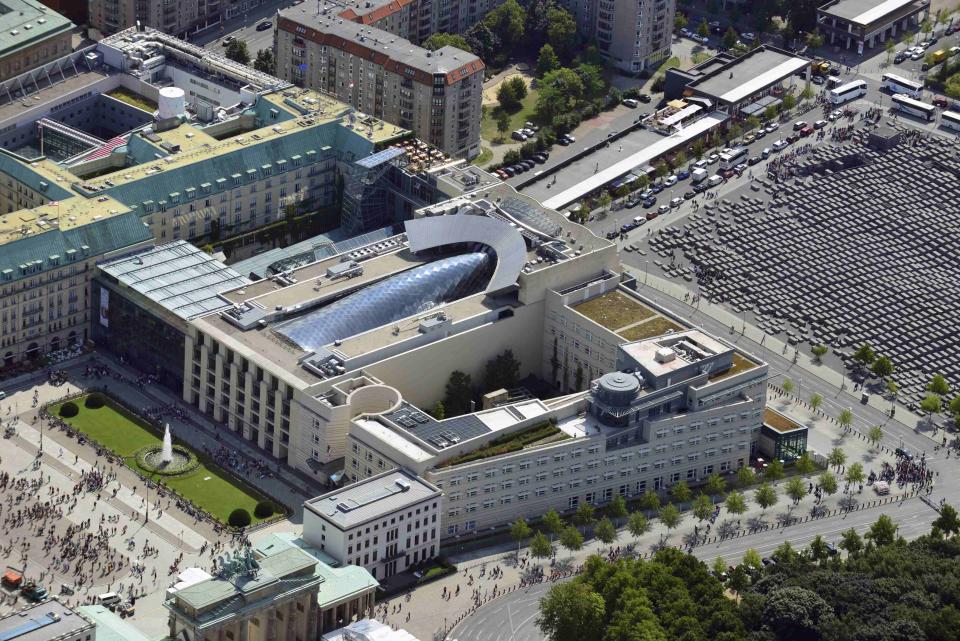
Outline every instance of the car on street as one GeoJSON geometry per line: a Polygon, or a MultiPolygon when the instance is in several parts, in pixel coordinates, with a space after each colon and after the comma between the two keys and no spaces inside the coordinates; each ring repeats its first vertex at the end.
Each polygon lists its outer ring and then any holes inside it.
{"type": "Polygon", "coordinates": [[[512,177],[516,175],[516,173],[513,168],[512,166],[507,166],[500,169],[509,177],[512,177]]]}
{"type": "Polygon", "coordinates": [[[651,186],[651,189],[654,194],[658,194],[662,192],[665,188],[663,184],[659,183],[656,183],[651,186]]]}
{"type": "Polygon", "coordinates": [[[643,199],[642,202],[643,207],[648,209],[656,204],[656,197],[652,195],[643,199]]]}
{"type": "Polygon", "coordinates": [[[628,210],[629,209],[636,207],[639,203],[640,202],[638,198],[634,197],[630,197],[626,202],[625,206],[628,210]]]}
{"type": "Polygon", "coordinates": [[[705,181],[698,183],[693,186],[693,191],[697,193],[701,193],[708,190],[711,186],[705,181]]]}
{"type": "Polygon", "coordinates": [[[798,134],[792,134],[792,135],[787,136],[786,141],[788,144],[792,144],[798,141],[800,137],[798,134]]]}
{"type": "Polygon", "coordinates": [[[813,125],[814,129],[820,129],[824,127],[828,124],[828,121],[821,119],[816,121],[813,125]]]}
{"type": "Polygon", "coordinates": [[[778,130],[778,125],[773,123],[770,123],[766,128],[766,130],[768,134],[773,133],[778,130]]]}
{"type": "Polygon", "coordinates": [[[265,31],[270,29],[273,27],[273,23],[270,21],[266,21],[259,23],[256,27],[256,31],[265,31]]]}
{"type": "Polygon", "coordinates": [[[658,214],[664,214],[670,211],[670,206],[668,205],[660,205],[658,209],[658,214]]]}
{"type": "Polygon", "coordinates": [[[805,121],[798,121],[793,124],[793,129],[794,131],[798,131],[802,129],[808,125],[805,121]]]}
{"type": "Polygon", "coordinates": [[[707,160],[701,159],[693,163],[692,167],[691,168],[693,169],[706,168],[709,164],[707,160]]]}
{"type": "Polygon", "coordinates": [[[568,142],[572,144],[572,143],[576,142],[576,137],[568,133],[564,135],[564,137],[568,142]]]}
{"type": "Polygon", "coordinates": [[[226,46],[228,45],[235,40],[235,37],[231,35],[227,35],[221,42],[222,46],[226,46]]]}
{"type": "Polygon", "coordinates": [[[762,161],[762,158],[759,156],[753,156],[748,159],[747,163],[750,167],[751,166],[755,165],[762,161]]]}
{"type": "Polygon", "coordinates": [[[650,95],[645,93],[641,93],[638,97],[638,100],[643,103],[650,103],[652,99],[650,95]]]}
{"type": "Polygon", "coordinates": [[[683,197],[685,200],[689,200],[695,197],[696,196],[696,192],[692,191],[686,191],[683,197]]]}
{"type": "Polygon", "coordinates": [[[761,153],[761,158],[765,159],[769,157],[772,151],[770,147],[764,147],[761,153]]]}
{"type": "Polygon", "coordinates": [[[678,177],[675,175],[670,175],[664,179],[663,183],[665,187],[670,187],[674,185],[678,182],[678,177]]]}
{"type": "Polygon", "coordinates": [[[684,199],[680,197],[674,197],[670,202],[670,207],[672,208],[676,208],[680,206],[684,201],[684,199]]]}
{"type": "Polygon", "coordinates": [[[631,98],[627,98],[622,101],[623,105],[630,108],[637,108],[639,105],[639,100],[631,98]]]}
{"type": "Polygon", "coordinates": [[[911,60],[918,60],[924,57],[924,50],[922,49],[918,49],[920,50],[915,50],[913,54],[910,55],[911,60]]]}
{"type": "Polygon", "coordinates": [[[516,130],[511,133],[511,138],[516,141],[523,142],[527,140],[527,135],[520,130],[516,130]]]}
{"type": "Polygon", "coordinates": [[[748,43],[752,43],[756,38],[755,34],[751,32],[745,32],[740,34],[740,38],[743,42],[748,43]]]}
{"type": "Polygon", "coordinates": [[[936,106],[945,109],[948,107],[949,103],[945,97],[941,96],[934,96],[931,102],[936,106]]]}
{"type": "Polygon", "coordinates": [[[829,77],[830,76],[840,76],[842,72],[842,68],[838,65],[834,65],[832,66],[831,66],[828,72],[829,77]]]}
{"type": "Polygon", "coordinates": [[[506,180],[509,177],[507,173],[501,168],[502,169],[498,169],[494,172],[496,176],[502,180],[506,180]]]}
{"type": "Polygon", "coordinates": [[[707,44],[709,41],[708,37],[700,35],[695,33],[690,37],[694,40],[702,44],[707,44]]]}
{"type": "Polygon", "coordinates": [[[894,64],[900,64],[904,61],[905,61],[908,56],[905,52],[902,51],[897,53],[896,54],[894,58],[894,64]]]}
{"type": "Polygon", "coordinates": [[[718,162],[720,158],[719,154],[714,153],[709,155],[707,159],[709,164],[714,164],[718,162]]]}
{"type": "Polygon", "coordinates": [[[677,172],[676,177],[677,175],[678,180],[685,180],[689,178],[690,177],[690,173],[689,171],[685,169],[681,169],[681,170],[677,172]]]}
{"type": "Polygon", "coordinates": [[[651,197],[655,195],[652,189],[647,189],[642,192],[639,195],[641,199],[646,199],[651,197]]]}
{"type": "Polygon", "coordinates": [[[810,81],[817,85],[821,85],[825,84],[825,79],[821,76],[814,76],[810,81]]]}
{"type": "Polygon", "coordinates": [[[743,173],[748,167],[748,163],[739,163],[734,167],[734,171],[739,175],[743,173]]]}
{"type": "Polygon", "coordinates": [[[757,136],[753,133],[748,133],[743,139],[743,143],[744,145],[748,145],[755,141],[757,136]]]}
{"type": "Polygon", "coordinates": [[[814,132],[814,126],[808,125],[799,130],[799,135],[802,137],[806,137],[810,135],[814,132]]]}
{"type": "Polygon", "coordinates": [[[760,139],[766,136],[767,132],[765,128],[759,128],[755,133],[755,139],[760,139]]]}
{"type": "Polygon", "coordinates": [[[789,143],[784,140],[780,139],[773,143],[773,151],[778,152],[782,150],[787,147],[789,143]]]}
{"type": "Polygon", "coordinates": [[[835,110],[829,114],[828,119],[830,122],[835,121],[840,118],[844,114],[839,110],[835,110]]]}

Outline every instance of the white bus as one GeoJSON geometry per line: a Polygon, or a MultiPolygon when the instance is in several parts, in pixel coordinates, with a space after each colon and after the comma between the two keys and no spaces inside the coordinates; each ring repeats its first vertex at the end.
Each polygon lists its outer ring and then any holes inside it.
{"type": "Polygon", "coordinates": [[[960,113],[949,111],[944,111],[941,115],[941,127],[956,132],[960,133],[960,113]]]}
{"type": "Polygon", "coordinates": [[[867,85],[865,81],[861,80],[857,80],[828,91],[828,98],[831,103],[837,105],[842,104],[861,97],[865,95],[867,91],[867,85]]]}
{"type": "Polygon", "coordinates": [[[923,84],[903,78],[894,74],[887,73],[882,75],[882,88],[894,94],[904,94],[913,99],[918,99],[922,96],[923,84]]]}
{"type": "Polygon", "coordinates": [[[733,169],[738,164],[745,162],[748,152],[747,148],[743,147],[734,148],[720,154],[720,168],[724,170],[733,169]]]}
{"type": "Polygon", "coordinates": [[[936,108],[934,105],[921,102],[913,99],[903,94],[894,94],[892,99],[894,103],[901,112],[930,121],[934,119],[936,112],[936,108]]]}

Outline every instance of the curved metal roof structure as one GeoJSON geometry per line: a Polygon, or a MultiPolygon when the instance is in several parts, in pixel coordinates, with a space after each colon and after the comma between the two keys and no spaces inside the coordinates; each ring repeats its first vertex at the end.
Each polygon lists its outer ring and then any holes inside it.
{"type": "Polygon", "coordinates": [[[461,298],[480,289],[484,277],[488,274],[491,258],[487,252],[479,251],[444,258],[413,268],[359,290],[327,306],[276,326],[276,331],[290,339],[304,350],[316,352],[323,346],[338,340],[353,336],[429,309],[434,306],[461,298]]]}
{"type": "Polygon", "coordinates": [[[487,293],[498,291],[509,287],[515,284],[526,260],[526,244],[520,232],[509,224],[486,216],[457,214],[423,218],[406,221],[405,225],[409,248],[415,253],[449,244],[462,243],[480,243],[488,246],[495,252],[497,261],[495,270],[486,288],[487,293]]]}

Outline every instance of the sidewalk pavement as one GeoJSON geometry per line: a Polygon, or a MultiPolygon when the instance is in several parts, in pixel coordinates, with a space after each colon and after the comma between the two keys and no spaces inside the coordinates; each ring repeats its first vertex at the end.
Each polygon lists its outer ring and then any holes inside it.
{"type": "MultiPolygon", "coordinates": [[[[611,546],[590,538],[581,550],[574,553],[564,550],[555,542],[554,566],[543,560],[529,559],[523,569],[516,566],[516,543],[505,543],[478,551],[451,555],[449,560],[458,566],[457,573],[412,591],[409,602],[402,594],[380,604],[377,619],[404,629],[423,641],[440,639],[475,608],[474,590],[479,589],[479,603],[492,600],[495,587],[498,596],[517,587],[531,568],[542,567],[547,575],[554,571],[570,572],[593,554],[608,555],[612,549],[634,544],[636,552],[649,557],[661,544],[685,548],[695,541],[692,526],[697,525],[702,542],[707,522],[697,522],[691,512],[686,511],[678,528],[670,531],[654,517],[650,519],[651,531],[639,538],[631,536],[622,525],[618,529],[618,537],[611,546]],[[499,567],[503,576],[491,579],[490,574],[494,567],[499,567]],[[473,585],[467,585],[471,574],[474,580],[473,585]],[[439,608],[438,601],[447,601],[439,608]]],[[[808,520],[811,508],[816,504],[810,494],[796,504],[784,493],[785,480],[773,484],[777,489],[777,503],[765,510],[755,503],[753,496],[756,485],[743,489],[748,509],[741,515],[729,515],[721,502],[717,504],[721,508],[708,536],[710,543],[715,543],[721,530],[730,538],[741,537],[764,531],[789,527],[799,520],[808,520]]],[[[819,441],[830,443],[836,440],[848,455],[848,461],[864,460],[867,474],[872,466],[879,472],[881,457],[893,461],[892,450],[886,446],[873,451],[865,440],[852,434],[844,437],[833,419],[820,413],[814,413],[805,404],[773,389],[771,398],[774,407],[802,424],[809,425],[819,441]]],[[[839,502],[844,498],[842,476],[838,474],[839,492],[819,502],[830,514],[821,518],[839,521],[843,518],[839,502]]],[[[916,495],[908,486],[899,491],[892,491],[890,497],[880,499],[865,487],[862,494],[852,494],[862,504],[884,501],[894,502],[916,495]]],[[[529,551],[525,546],[521,551],[521,559],[529,557],[529,551]]],[[[734,563],[738,559],[728,558],[727,563],[734,563]]]]}

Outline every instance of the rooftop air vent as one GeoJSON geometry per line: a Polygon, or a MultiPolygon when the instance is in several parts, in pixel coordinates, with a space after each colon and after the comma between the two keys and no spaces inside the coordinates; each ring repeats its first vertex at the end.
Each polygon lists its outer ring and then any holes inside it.
{"type": "Polygon", "coordinates": [[[660,348],[656,350],[655,357],[655,361],[659,363],[666,363],[671,362],[676,359],[676,353],[673,349],[667,348],[660,348]]]}

